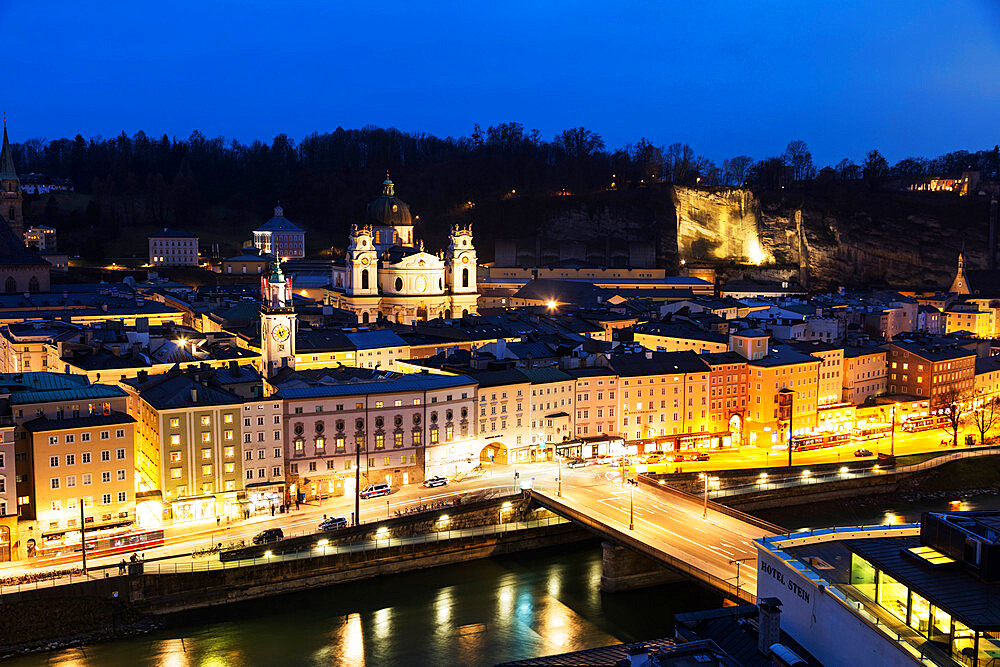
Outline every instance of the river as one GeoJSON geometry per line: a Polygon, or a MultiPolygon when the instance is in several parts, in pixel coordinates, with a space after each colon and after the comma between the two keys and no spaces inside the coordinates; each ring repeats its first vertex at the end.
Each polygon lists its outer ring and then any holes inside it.
{"type": "MultiPolygon", "coordinates": [[[[692,584],[677,584],[615,594],[600,593],[601,546],[589,544],[510,555],[234,605],[170,619],[166,627],[148,635],[11,660],[11,666],[183,666],[358,665],[493,665],[500,662],[673,634],[673,613],[716,608],[722,599],[692,584]]],[[[792,530],[822,526],[873,524],[894,521],[917,521],[923,511],[948,509],[948,500],[909,502],[886,499],[856,506],[841,502],[771,513],[766,517],[792,530]]],[[[964,509],[1000,509],[999,496],[966,497],[964,509]]]]}
{"type": "Polygon", "coordinates": [[[167,627],[147,635],[17,659],[9,665],[122,666],[160,665],[174,667],[192,665],[245,666],[270,665],[491,665],[505,661],[672,634],[672,613],[718,607],[721,598],[692,584],[661,586],[632,592],[602,594],[599,589],[602,550],[599,545],[589,544],[518,554],[360,582],[235,605],[172,619],[167,627]]]}

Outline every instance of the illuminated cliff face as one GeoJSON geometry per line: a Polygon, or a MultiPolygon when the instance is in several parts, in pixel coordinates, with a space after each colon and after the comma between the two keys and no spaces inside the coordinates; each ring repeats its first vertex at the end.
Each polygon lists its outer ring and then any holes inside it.
{"type": "Polygon", "coordinates": [[[759,205],[750,190],[734,189],[714,191],[698,190],[675,185],[673,189],[677,220],[677,241],[679,257],[684,260],[717,259],[760,264],[773,262],[774,258],[761,243],[759,228],[759,205]]]}

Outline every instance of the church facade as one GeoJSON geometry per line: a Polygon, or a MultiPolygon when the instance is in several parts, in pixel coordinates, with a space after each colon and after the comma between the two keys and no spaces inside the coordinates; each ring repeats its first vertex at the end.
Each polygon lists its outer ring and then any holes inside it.
{"type": "Polygon", "coordinates": [[[330,300],[332,305],[355,313],[361,324],[383,319],[406,324],[437,318],[452,319],[475,313],[478,299],[476,254],[471,226],[455,225],[450,229],[448,248],[435,254],[425,251],[422,241],[416,240],[413,221],[407,204],[395,196],[394,185],[388,177],[383,184],[383,194],[368,206],[364,225],[351,227],[344,264],[333,269],[334,296],[330,300]]]}

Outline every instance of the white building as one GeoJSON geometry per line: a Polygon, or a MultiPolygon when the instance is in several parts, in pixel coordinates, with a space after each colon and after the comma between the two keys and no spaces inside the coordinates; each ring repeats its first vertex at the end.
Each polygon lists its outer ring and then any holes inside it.
{"type": "Polygon", "coordinates": [[[154,234],[149,237],[149,264],[153,266],[198,266],[199,262],[198,240],[197,236],[184,230],[164,228],[162,232],[154,234]]]}
{"type": "Polygon", "coordinates": [[[333,274],[335,292],[331,300],[332,305],[354,312],[362,323],[372,322],[380,317],[404,324],[436,318],[450,319],[476,313],[478,299],[477,280],[477,260],[471,226],[452,226],[447,249],[436,255],[425,251],[422,241],[415,241],[414,224],[407,204],[395,196],[393,182],[387,178],[383,185],[383,194],[368,206],[365,226],[352,226],[344,267],[334,267],[333,274]]]}
{"type": "Polygon", "coordinates": [[[48,250],[52,251],[56,250],[57,233],[54,228],[45,226],[31,226],[24,233],[24,242],[27,247],[36,249],[40,251],[48,250]]]}
{"type": "Polygon", "coordinates": [[[283,208],[279,205],[274,208],[274,216],[265,223],[253,231],[253,244],[263,254],[271,255],[281,260],[305,257],[305,231],[284,217],[283,208]]]}
{"type": "Polygon", "coordinates": [[[242,448],[245,492],[253,510],[265,510],[272,506],[276,507],[284,502],[284,444],[283,405],[281,400],[256,399],[246,401],[243,406],[243,439],[242,448]]]}

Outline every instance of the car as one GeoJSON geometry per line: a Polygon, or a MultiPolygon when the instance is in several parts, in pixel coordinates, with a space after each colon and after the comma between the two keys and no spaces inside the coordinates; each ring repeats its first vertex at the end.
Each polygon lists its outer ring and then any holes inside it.
{"type": "Polygon", "coordinates": [[[430,488],[447,485],[449,480],[443,476],[434,476],[426,479],[423,483],[424,487],[430,488]]]}
{"type": "Polygon", "coordinates": [[[614,465],[615,461],[612,457],[608,456],[599,456],[592,461],[593,465],[614,465]]]}
{"type": "Polygon", "coordinates": [[[660,463],[662,459],[660,455],[655,453],[647,456],[645,460],[646,464],[653,464],[660,463]]]}
{"type": "Polygon", "coordinates": [[[710,455],[705,452],[699,452],[691,456],[691,461],[706,461],[710,460],[710,455]]]}
{"type": "Polygon", "coordinates": [[[567,461],[567,468],[580,468],[586,466],[587,464],[585,460],[581,458],[575,458],[567,461]]]}
{"type": "Polygon", "coordinates": [[[348,526],[347,518],[341,517],[331,517],[329,518],[325,518],[319,525],[319,530],[323,531],[340,529],[348,526]]]}
{"type": "Polygon", "coordinates": [[[669,457],[669,461],[674,462],[672,463],[677,463],[685,461],[685,458],[683,454],[674,454],[669,457]]]}
{"type": "Polygon", "coordinates": [[[252,543],[255,545],[260,545],[265,544],[283,539],[283,531],[279,528],[270,528],[262,531],[252,538],[252,543]]]}
{"type": "Polygon", "coordinates": [[[385,483],[379,483],[375,484],[372,484],[364,488],[360,493],[360,497],[365,499],[389,495],[391,488],[389,484],[385,483]]]}
{"type": "Polygon", "coordinates": [[[860,448],[855,450],[854,456],[859,457],[865,457],[872,456],[872,452],[865,448],[860,448]]]}

